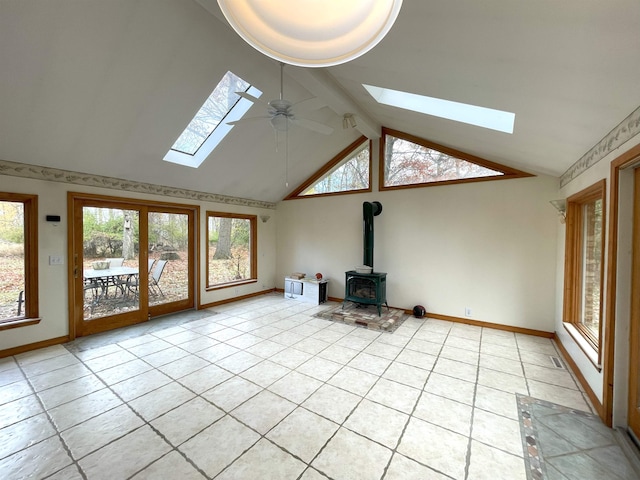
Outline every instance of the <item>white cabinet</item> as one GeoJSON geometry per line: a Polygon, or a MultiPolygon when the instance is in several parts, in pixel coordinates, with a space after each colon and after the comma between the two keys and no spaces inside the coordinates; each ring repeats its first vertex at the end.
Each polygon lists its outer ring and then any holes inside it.
{"type": "Polygon", "coordinates": [[[289,277],[285,277],[284,294],[284,298],[294,299],[318,305],[318,304],[327,302],[327,295],[328,279],[317,280],[307,279],[294,279],[289,277]]]}

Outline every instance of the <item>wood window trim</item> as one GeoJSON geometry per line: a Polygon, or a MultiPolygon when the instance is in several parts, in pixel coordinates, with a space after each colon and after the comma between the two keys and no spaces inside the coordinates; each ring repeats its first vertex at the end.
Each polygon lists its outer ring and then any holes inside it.
{"type": "Polygon", "coordinates": [[[366,141],[366,136],[361,136],[336,155],[332,159],[313,174],[303,183],[284,198],[283,200],[288,200],[314,198],[330,196],[371,192],[372,190],[372,153],[373,149],[371,140],[369,142],[369,180],[368,178],[369,187],[365,189],[358,189],[336,192],[325,193],[310,195],[301,195],[305,190],[321,179],[332,169],[346,158],[366,141]]]}
{"type": "Polygon", "coordinates": [[[603,179],[567,198],[564,280],[563,322],[565,328],[592,363],[597,370],[601,371],[603,322],[602,318],[604,299],[604,267],[606,239],[606,180],[603,179]],[[581,310],[580,306],[582,291],[581,285],[582,271],[582,223],[583,217],[582,210],[583,206],[597,200],[602,200],[602,246],[600,254],[600,295],[598,311],[599,319],[599,330],[597,339],[590,330],[580,323],[579,319],[581,310]],[[577,339],[574,332],[578,333],[594,353],[586,351],[584,343],[577,339]]]}
{"type": "Polygon", "coordinates": [[[27,326],[39,324],[43,320],[39,317],[34,318],[29,318],[9,319],[0,321],[0,331],[5,330],[27,326]]]}
{"type": "Polygon", "coordinates": [[[25,269],[24,316],[7,318],[0,320],[0,330],[3,330],[38,324],[41,320],[39,315],[38,280],[38,197],[37,195],[0,192],[0,200],[5,201],[22,203],[24,208],[24,255],[25,269]]]}
{"type": "Polygon", "coordinates": [[[441,145],[410,134],[384,127],[382,127],[382,133],[379,145],[379,191],[429,187],[457,184],[510,179],[532,177],[535,175],[510,167],[475,156],[452,148],[441,145]],[[493,170],[502,172],[503,175],[441,181],[389,186],[385,186],[386,140],[387,135],[402,139],[446,154],[493,170]]]}
{"type": "Polygon", "coordinates": [[[205,251],[206,265],[206,291],[211,291],[240,286],[246,284],[257,283],[258,279],[257,252],[257,215],[229,213],[229,212],[206,211],[205,228],[205,239],[206,247],[205,251]],[[250,278],[232,282],[228,282],[212,285],[209,282],[209,217],[216,217],[244,219],[250,221],[250,240],[251,248],[250,271],[250,278]]]}

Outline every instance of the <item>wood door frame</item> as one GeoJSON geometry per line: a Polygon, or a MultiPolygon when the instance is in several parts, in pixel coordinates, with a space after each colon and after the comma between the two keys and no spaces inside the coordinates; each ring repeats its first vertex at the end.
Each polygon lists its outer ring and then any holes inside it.
{"type": "Polygon", "coordinates": [[[618,231],[619,209],[619,178],[620,172],[634,164],[640,157],[640,145],[636,145],[612,161],[610,168],[610,196],[609,206],[607,261],[606,308],[603,361],[603,397],[602,406],[599,410],[600,417],[607,426],[612,427],[613,412],[615,337],[616,306],[617,292],[618,231]]]}
{"type": "MultiPolygon", "coordinates": [[[[189,249],[192,253],[189,260],[188,267],[191,273],[189,276],[188,299],[179,305],[180,309],[195,308],[196,289],[199,285],[198,274],[196,267],[199,263],[199,248],[198,225],[200,217],[200,207],[196,205],[181,204],[156,201],[77,192],[67,192],[67,232],[68,246],[67,250],[68,284],[68,312],[69,340],[75,339],[78,335],[78,299],[85,296],[79,289],[80,283],[75,281],[76,267],[76,260],[74,256],[75,246],[82,241],[82,232],[76,230],[77,220],[76,215],[77,205],[89,202],[102,203],[105,208],[118,208],[131,207],[148,216],[148,212],[169,211],[173,210],[177,213],[189,212],[192,220],[189,224],[189,233],[191,240],[189,249]]],[[[122,314],[109,323],[110,328],[116,328],[128,325],[147,321],[150,317],[148,302],[148,292],[141,288],[140,299],[140,309],[135,311],[122,314]]],[[[140,228],[139,249],[139,258],[148,258],[148,241],[147,228],[140,228]]],[[[148,273],[147,268],[140,268],[139,284],[148,284],[148,273]]],[[[170,312],[161,305],[153,308],[155,316],[170,312]]],[[[90,327],[86,334],[96,333],[90,327]]]]}
{"type": "Polygon", "coordinates": [[[640,296],[632,293],[640,290],[640,167],[636,167],[634,172],[633,217],[633,235],[632,258],[630,321],[629,339],[630,343],[629,356],[629,384],[627,408],[627,419],[628,426],[637,438],[640,438],[640,414],[638,410],[638,402],[640,398],[639,389],[639,375],[640,353],[638,348],[640,344],[640,296]],[[631,399],[635,400],[634,404],[631,399]]]}

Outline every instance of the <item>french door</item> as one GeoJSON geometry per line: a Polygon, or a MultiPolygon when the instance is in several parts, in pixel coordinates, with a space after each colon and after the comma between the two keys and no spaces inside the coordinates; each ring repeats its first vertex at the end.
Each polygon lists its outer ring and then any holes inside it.
{"type": "Polygon", "coordinates": [[[631,299],[630,344],[629,387],[628,419],[629,427],[637,438],[640,439],[640,168],[636,168],[634,172],[634,198],[632,264],[631,299]]]}
{"type": "Polygon", "coordinates": [[[194,307],[194,265],[197,207],[192,208],[174,205],[69,193],[70,220],[70,289],[70,337],[87,335],[146,321],[153,317],[194,307]]]}

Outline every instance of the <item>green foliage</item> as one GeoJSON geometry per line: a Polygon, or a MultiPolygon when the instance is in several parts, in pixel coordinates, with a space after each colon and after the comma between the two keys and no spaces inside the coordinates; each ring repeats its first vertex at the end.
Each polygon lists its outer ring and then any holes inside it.
{"type": "Polygon", "coordinates": [[[24,208],[22,202],[4,202],[0,202],[0,240],[11,243],[24,243],[24,208]]]}
{"type": "Polygon", "coordinates": [[[187,215],[181,214],[159,213],[155,212],[149,215],[149,243],[167,245],[177,249],[183,249],[188,247],[188,219],[187,215]]]}
{"type": "Polygon", "coordinates": [[[250,242],[250,221],[243,219],[234,219],[232,229],[232,244],[235,246],[248,246],[250,242]]]}
{"type": "MultiPolygon", "coordinates": [[[[117,238],[122,239],[124,231],[124,226],[123,217],[118,215],[110,216],[106,219],[101,218],[100,212],[96,209],[85,208],[83,212],[83,240],[87,241],[98,236],[107,236],[111,238],[117,238]]],[[[137,222],[132,222],[136,226],[137,228],[137,222]]]]}
{"type": "Polygon", "coordinates": [[[3,226],[0,230],[0,239],[12,243],[17,243],[24,244],[24,228],[7,228],[3,226]]]}

